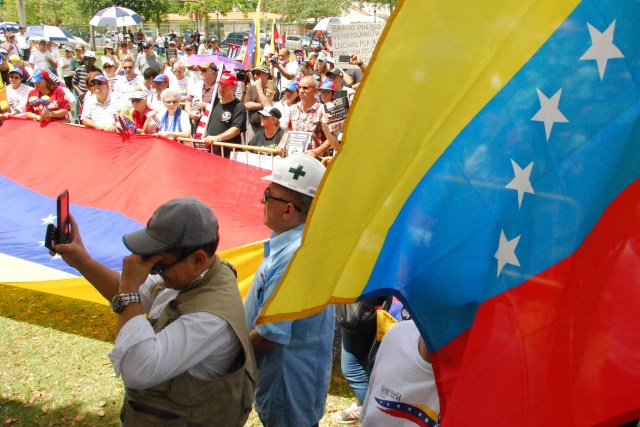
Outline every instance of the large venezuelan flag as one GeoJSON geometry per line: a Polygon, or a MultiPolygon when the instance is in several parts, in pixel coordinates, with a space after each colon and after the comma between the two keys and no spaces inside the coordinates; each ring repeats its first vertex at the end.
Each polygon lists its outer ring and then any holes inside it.
{"type": "Polygon", "coordinates": [[[177,143],[151,136],[134,136],[124,141],[120,135],[53,122],[43,127],[32,121],[13,119],[5,122],[0,129],[0,244],[0,283],[13,285],[101,303],[107,303],[74,269],[66,265],[59,256],[51,257],[42,245],[47,224],[55,220],[57,195],[66,188],[70,191],[71,211],[78,222],[85,245],[94,257],[112,269],[120,270],[122,258],[129,253],[120,240],[123,234],[142,228],[158,206],[173,198],[194,195],[211,207],[219,219],[221,240],[219,247],[221,256],[237,266],[242,291],[246,292],[263,254],[261,239],[268,237],[268,229],[263,225],[260,199],[264,184],[259,178],[265,175],[264,171],[189,148],[177,143]]]}
{"type": "Polygon", "coordinates": [[[433,355],[444,425],[539,426],[614,425],[640,415],[640,180],[640,2],[633,0],[607,1],[508,0],[457,2],[434,0],[406,0],[399,4],[385,30],[346,127],[344,148],[331,165],[318,195],[302,244],[279,289],[262,314],[265,322],[315,313],[327,303],[350,302],[362,296],[393,293],[408,305],[433,355]]]}

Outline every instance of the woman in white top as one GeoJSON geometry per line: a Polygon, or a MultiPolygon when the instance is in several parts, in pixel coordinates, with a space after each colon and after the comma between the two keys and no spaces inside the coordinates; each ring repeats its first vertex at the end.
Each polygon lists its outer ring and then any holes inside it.
{"type": "Polygon", "coordinates": [[[172,89],[164,89],[161,94],[161,99],[165,109],[158,111],[152,111],[147,114],[147,120],[145,124],[145,133],[157,133],[158,136],[163,136],[173,140],[180,137],[187,138],[191,137],[191,126],[188,114],[180,108],[180,93],[172,89]]]}
{"type": "Polygon", "coordinates": [[[34,70],[41,69],[50,69],[57,70],[57,63],[52,53],[47,50],[47,44],[45,40],[40,40],[37,46],[37,50],[34,50],[31,54],[28,61],[34,70]]]}
{"type": "Polygon", "coordinates": [[[110,62],[115,65],[116,69],[120,67],[120,61],[117,55],[115,55],[114,45],[110,42],[107,42],[104,48],[104,53],[101,58],[101,61],[103,65],[104,65],[106,61],[110,62]]]}
{"type": "Polygon", "coordinates": [[[32,88],[22,83],[24,72],[19,68],[15,68],[9,72],[10,85],[8,85],[6,90],[7,98],[10,108],[9,115],[15,115],[26,112],[25,111],[26,104],[28,99],[28,95],[32,88]]]}

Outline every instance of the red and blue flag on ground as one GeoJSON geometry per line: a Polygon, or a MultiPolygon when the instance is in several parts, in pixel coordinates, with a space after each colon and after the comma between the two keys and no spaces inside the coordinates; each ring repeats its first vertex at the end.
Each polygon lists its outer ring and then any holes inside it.
{"type": "Polygon", "coordinates": [[[640,1],[498,1],[469,3],[407,0],[399,3],[377,47],[346,126],[343,148],[331,165],[320,190],[301,247],[261,320],[266,322],[307,315],[320,311],[325,303],[352,302],[357,298],[394,293],[413,314],[431,352],[440,395],[443,425],[554,426],[616,425],[640,416],[640,271],[640,43],[640,1]],[[398,69],[406,70],[402,88],[394,84],[398,69]],[[421,28],[407,41],[406,28],[421,28]],[[421,53],[405,59],[407,48],[421,53]]]}
{"type": "Polygon", "coordinates": [[[51,257],[43,245],[47,224],[56,221],[56,197],[64,188],[70,191],[70,210],[78,222],[85,245],[95,258],[112,269],[120,270],[123,256],[129,254],[121,240],[123,234],[142,228],[159,205],[173,198],[189,196],[197,197],[213,209],[219,219],[221,240],[219,247],[223,257],[234,263],[243,282],[241,290],[248,286],[262,255],[262,245],[258,241],[268,236],[268,229],[263,225],[260,199],[264,185],[259,178],[265,175],[264,171],[184,146],[176,142],[148,135],[133,135],[125,141],[121,135],[57,123],[42,126],[36,122],[10,118],[0,129],[0,197],[3,201],[0,220],[0,282],[97,302],[106,302],[79,275],[76,270],[66,265],[59,256],[51,257]]]}

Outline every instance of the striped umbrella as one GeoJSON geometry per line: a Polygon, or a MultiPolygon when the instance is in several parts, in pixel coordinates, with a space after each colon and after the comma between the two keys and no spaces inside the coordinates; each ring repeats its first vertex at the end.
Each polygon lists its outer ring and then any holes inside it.
{"type": "Polygon", "coordinates": [[[0,31],[10,31],[17,32],[19,28],[19,24],[14,22],[1,22],[0,25],[0,31]]]}
{"type": "Polygon", "coordinates": [[[131,26],[141,24],[144,20],[135,12],[127,8],[115,6],[112,6],[101,10],[90,20],[89,25],[94,26],[118,27],[131,26]]]}
{"type": "Polygon", "coordinates": [[[28,40],[43,40],[61,42],[72,42],[76,39],[68,30],[59,27],[46,25],[41,25],[37,26],[32,26],[28,27],[24,37],[28,40]]]}

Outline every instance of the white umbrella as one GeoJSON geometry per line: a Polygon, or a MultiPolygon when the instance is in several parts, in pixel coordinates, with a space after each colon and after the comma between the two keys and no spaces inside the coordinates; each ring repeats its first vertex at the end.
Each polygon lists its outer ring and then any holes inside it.
{"type": "Polygon", "coordinates": [[[41,25],[39,26],[32,26],[28,27],[24,37],[28,40],[43,40],[62,42],[74,42],[75,38],[68,30],[54,26],[41,25]]]}
{"type": "Polygon", "coordinates": [[[144,20],[135,12],[124,7],[112,6],[107,8],[103,9],[96,13],[89,23],[92,26],[119,27],[132,26],[141,24],[144,20]]]}
{"type": "Polygon", "coordinates": [[[325,18],[319,21],[315,26],[313,30],[316,31],[328,31],[329,26],[333,24],[339,24],[342,22],[340,18],[335,17],[331,17],[329,18],[325,18]]]}
{"type": "Polygon", "coordinates": [[[17,32],[19,28],[19,24],[18,23],[10,22],[1,22],[0,25],[0,30],[17,32]]]}

